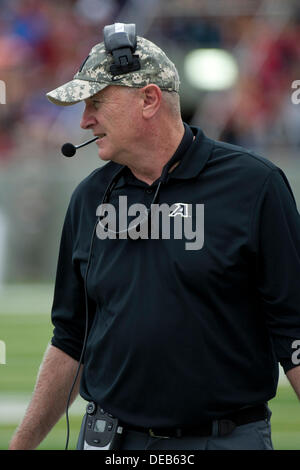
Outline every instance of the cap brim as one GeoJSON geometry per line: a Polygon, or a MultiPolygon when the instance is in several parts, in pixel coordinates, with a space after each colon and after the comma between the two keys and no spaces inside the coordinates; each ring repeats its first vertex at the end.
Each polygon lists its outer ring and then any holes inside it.
{"type": "Polygon", "coordinates": [[[72,105],[91,97],[103,89],[108,86],[108,84],[78,79],[73,79],[72,81],[68,82],[61,86],[51,91],[46,94],[47,98],[53,103],[57,105],[63,106],[67,106],[72,105]]]}

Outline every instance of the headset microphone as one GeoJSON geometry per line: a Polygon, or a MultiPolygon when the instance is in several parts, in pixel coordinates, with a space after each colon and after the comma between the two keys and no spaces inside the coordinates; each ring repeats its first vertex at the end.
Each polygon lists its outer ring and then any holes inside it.
{"type": "Polygon", "coordinates": [[[76,146],[71,143],[66,143],[61,147],[61,151],[65,157],[73,157],[75,154],[77,149],[87,145],[93,142],[99,138],[98,136],[97,136],[92,139],[81,144],[76,146]]]}

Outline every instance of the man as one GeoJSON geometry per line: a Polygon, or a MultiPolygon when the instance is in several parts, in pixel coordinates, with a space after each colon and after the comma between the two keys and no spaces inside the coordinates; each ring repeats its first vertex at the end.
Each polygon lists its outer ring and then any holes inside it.
{"type": "Polygon", "coordinates": [[[300,398],[300,368],[296,349],[300,335],[300,219],[290,187],[283,172],[271,162],[245,149],[211,140],[198,128],[185,125],[180,116],[178,75],[175,67],[159,48],[146,39],[138,37],[134,56],[141,62],[138,70],[113,69],[115,57],[102,43],[94,47],[72,81],[49,93],[47,98],[59,105],[71,105],[84,100],[86,104],[80,127],[94,131],[101,160],[109,162],[92,173],[77,187],[72,197],[63,228],[52,314],[54,334],[40,371],[32,400],[24,419],[11,442],[10,449],[35,449],[64,412],[68,396],[85,346],[83,359],[71,400],[79,393],[90,404],[82,426],[77,448],[100,449],[102,436],[110,416],[118,418],[119,449],[272,449],[268,401],[276,395],[279,361],[300,398]]]}

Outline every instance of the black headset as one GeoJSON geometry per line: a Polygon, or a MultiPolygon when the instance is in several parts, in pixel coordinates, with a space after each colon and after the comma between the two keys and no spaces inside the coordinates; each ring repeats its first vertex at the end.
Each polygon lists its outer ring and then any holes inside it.
{"type": "Polygon", "coordinates": [[[114,62],[110,67],[110,71],[113,76],[127,73],[141,69],[140,58],[132,53],[135,52],[137,44],[136,29],[136,24],[130,24],[116,23],[104,27],[104,44],[107,52],[113,56],[114,62]]]}

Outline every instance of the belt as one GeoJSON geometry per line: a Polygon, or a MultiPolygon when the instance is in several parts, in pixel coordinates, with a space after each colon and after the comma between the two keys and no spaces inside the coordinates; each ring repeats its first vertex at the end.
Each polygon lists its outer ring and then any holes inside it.
{"type": "Polygon", "coordinates": [[[225,416],[218,420],[213,421],[209,423],[196,425],[191,427],[155,428],[146,428],[127,424],[123,422],[118,423],[123,427],[124,431],[136,431],[147,434],[152,437],[161,438],[166,438],[190,436],[197,436],[202,437],[214,435],[221,436],[225,436],[229,434],[238,426],[261,420],[269,419],[269,411],[266,404],[262,404],[256,406],[244,408],[225,416]]]}

